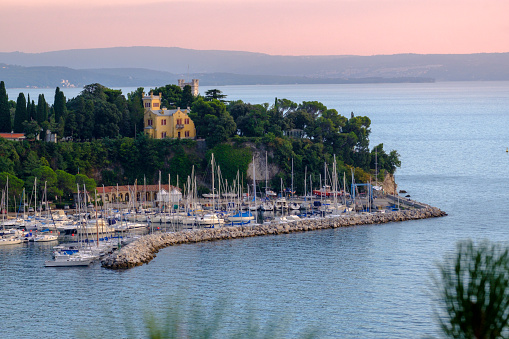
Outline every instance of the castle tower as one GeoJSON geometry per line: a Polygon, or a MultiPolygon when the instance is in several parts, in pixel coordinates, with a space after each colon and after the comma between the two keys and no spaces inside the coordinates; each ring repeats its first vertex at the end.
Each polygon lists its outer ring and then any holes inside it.
{"type": "Polygon", "coordinates": [[[156,109],[154,110],[159,110],[161,106],[161,103],[162,93],[159,93],[159,95],[154,96],[152,91],[149,95],[145,95],[145,93],[143,93],[143,106],[145,110],[151,110],[156,109]]]}
{"type": "Polygon", "coordinates": [[[199,79],[192,79],[192,82],[186,83],[184,79],[178,79],[178,86],[183,90],[186,85],[188,85],[191,87],[191,91],[193,95],[194,96],[198,96],[199,92],[199,79]]]}

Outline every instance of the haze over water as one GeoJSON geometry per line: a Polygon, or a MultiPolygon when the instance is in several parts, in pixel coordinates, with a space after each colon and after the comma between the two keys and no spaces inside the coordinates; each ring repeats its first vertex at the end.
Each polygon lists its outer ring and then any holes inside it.
{"type": "Polygon", "coordinates": [[[0,337],[126,337],[132,330],[136,338],[144,333],[143,316],[146,309],[158,313],[168,305],[199,303],[206,314],[216,302],[224,306],[223,334],[233,333],[253,318],[262,326],[271,321],[280,323],[289,338],[306,329],[318,329],[322,338],[400,338],[439,337],[440,333],[434,317],[434,308],[437,304],[430,290],[430,276],[435,272],[436,262],[454,251],[457,240],[470,238],[475,240],[488,239],[508,244],[507,220],[509,145],[509,82],[471,82],[463,83],[348,85],[240,86],[219,87],[231,100],[238,99],[253,103],[274,102],[274,98],[286,98],[296,102],[317,100],[349,118],[351,112],[371,118],[371,148],[382,141],[387,152],[395,148],[401,155],[402,167],[396,171],[396,180],[414,199],[440,208],[450,214],[442,218],[301,233],[176,246],[161,250],[150,264],[122,272],[105,270],[96,264],[87,269],[55,269],[43,267],[44,260],[50,259],[51,246],[29,244],[0,250],[0,282],[4,291],[0,305],[0,337]]]}

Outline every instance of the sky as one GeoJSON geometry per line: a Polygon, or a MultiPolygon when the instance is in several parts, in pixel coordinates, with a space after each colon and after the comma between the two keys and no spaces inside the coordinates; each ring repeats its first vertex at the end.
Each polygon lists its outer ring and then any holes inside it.
{"type": "Polygon", "coordinates": [[[185,0],[22,0],[0,0],[0,52],[19,51],[33,53],[70,49],[140,46],[177,47],[201,50],[232,50],[264,53],[274,55],[373,55],[407,53],[430,54],[455,54],[509,52],[509,0],[185,0]]]}

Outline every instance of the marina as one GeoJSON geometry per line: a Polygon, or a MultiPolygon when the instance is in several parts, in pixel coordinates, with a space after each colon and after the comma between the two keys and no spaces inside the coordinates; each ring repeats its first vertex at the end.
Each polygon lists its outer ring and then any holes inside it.
{"type": "MultiPolygon", "coordinates": [[[[205,235],[204,240],[216,240],[251,236],[283,233],[313,230],[325,228],[416,219],[446,215],[442,211],[404,198],[375,191],[371,185],[363,198],[357,191],[357,198],[352,184],[352,195],[326,185],[308,196],[295,197],[292,190],[288,201],[282,189],[280,195],[265,194],[265,198],[253,199],[236,187],[228,194],[207,195],[199,199],[190,188],[187,196],[169,204],[156,205],[161,201],[152,201],[152,207],[148,207],[147,202],[138,204],[116,204],[117,210],[111,204],[98,209],[97,205],[87,205],[86,199],[73,210],[41,211],[19,215],[3,215],[0,246],[16,245],[25,242],[56,242],[53,260],[45,260],[44,267],[56,267],[88,266],[93,262],[102,260],[104,268],[126,268],[136,266],[151,256],[120,264],[111,262],[111,257],[118,258],[123,254],[113,253],[131,243],[139,244],[146,235],[170,235],[177,238],[182,234],[199,234],[204,231],[214,234],[214,229],[227,230],[228,236],[205,235]],[[371,216],[367,222],[366,215],[371,216]]],[[[167,245],[185,242],[181,240],[167,240],[167,245]]],[[[155,251],[164,246],[157,245],[150,248],[155,251]]],[[[256,195],[256,187],[253,181],[254,191],[256,195]]]]}
{"type": "MultiPolygon", "coordinates": [[[[239,327],[252,319],[262,328],[275,322],[289,325],[282,330],[290,337],[298,337],[301,330],[319,325],[319,338],[388,338],[441,337],[440,327],[435,319],[436,299],[431,292],[430,275],[436,274],[436,263],[455,252],[456,241],[464,239],[486,239],[507,245],[507,186],[508,108],[508,82],[455,83],[334,86],[271,86],[269,91],[265,86],[227,86],[222,91],[247,102],[270,102],[275,94],[298,102],[314,98],[347,114],[369,115],[372,121],[371,143],[383,143],[386,148],[399,150],[403,164],[396,174],[396,182],[409,193],[399,194],[400,204],[426,202],[447,212],[447,217],[323,229],[311,232],[295,232],[183,244],[159,249],[156,259],[132,269],[105,269],[99,260],[84,267],[56,268],[44,267],[44,261],[52,259],[55,242],[24,242],[0,249],[1,282],[5,291],[0,308],[3,318],[0,332],[5,338],[32,337],[46,338],[99,337],[147,337],[143,315],[150,311],[163,320],[170,310],[181,310],[184,315],[190,306],[210,314],[220,302],[224,302],[224,315],[219,326],[223,337],[231,337],[238,333],[239,327]]],[[[272,219],[284,217],[274,211],[266,215],[272,219]]],[[[397,201],[387,201],[380,205],[397,205],[397,201]]],[[[224,233],[231,228],[224,225],[224,233]]]]}

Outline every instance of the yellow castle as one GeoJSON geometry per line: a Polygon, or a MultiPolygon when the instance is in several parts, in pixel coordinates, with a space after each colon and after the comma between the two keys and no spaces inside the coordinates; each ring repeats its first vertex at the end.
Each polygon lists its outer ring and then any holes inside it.
{"type": "Polygon", "coordinates": [[[154,95],[151,91],[149,95],[143,94],[144,118],[144,126],[145,134],[155,139],[174,138],[183,138],[192,139],[196,137],[196,129],[193,121],[189,118],[188,114],[190,111],[189,107],[183,110],[179,108],[173,110],[169,110],[165,107],[161,107],[161,102],[162,94],[154,95]]]}

